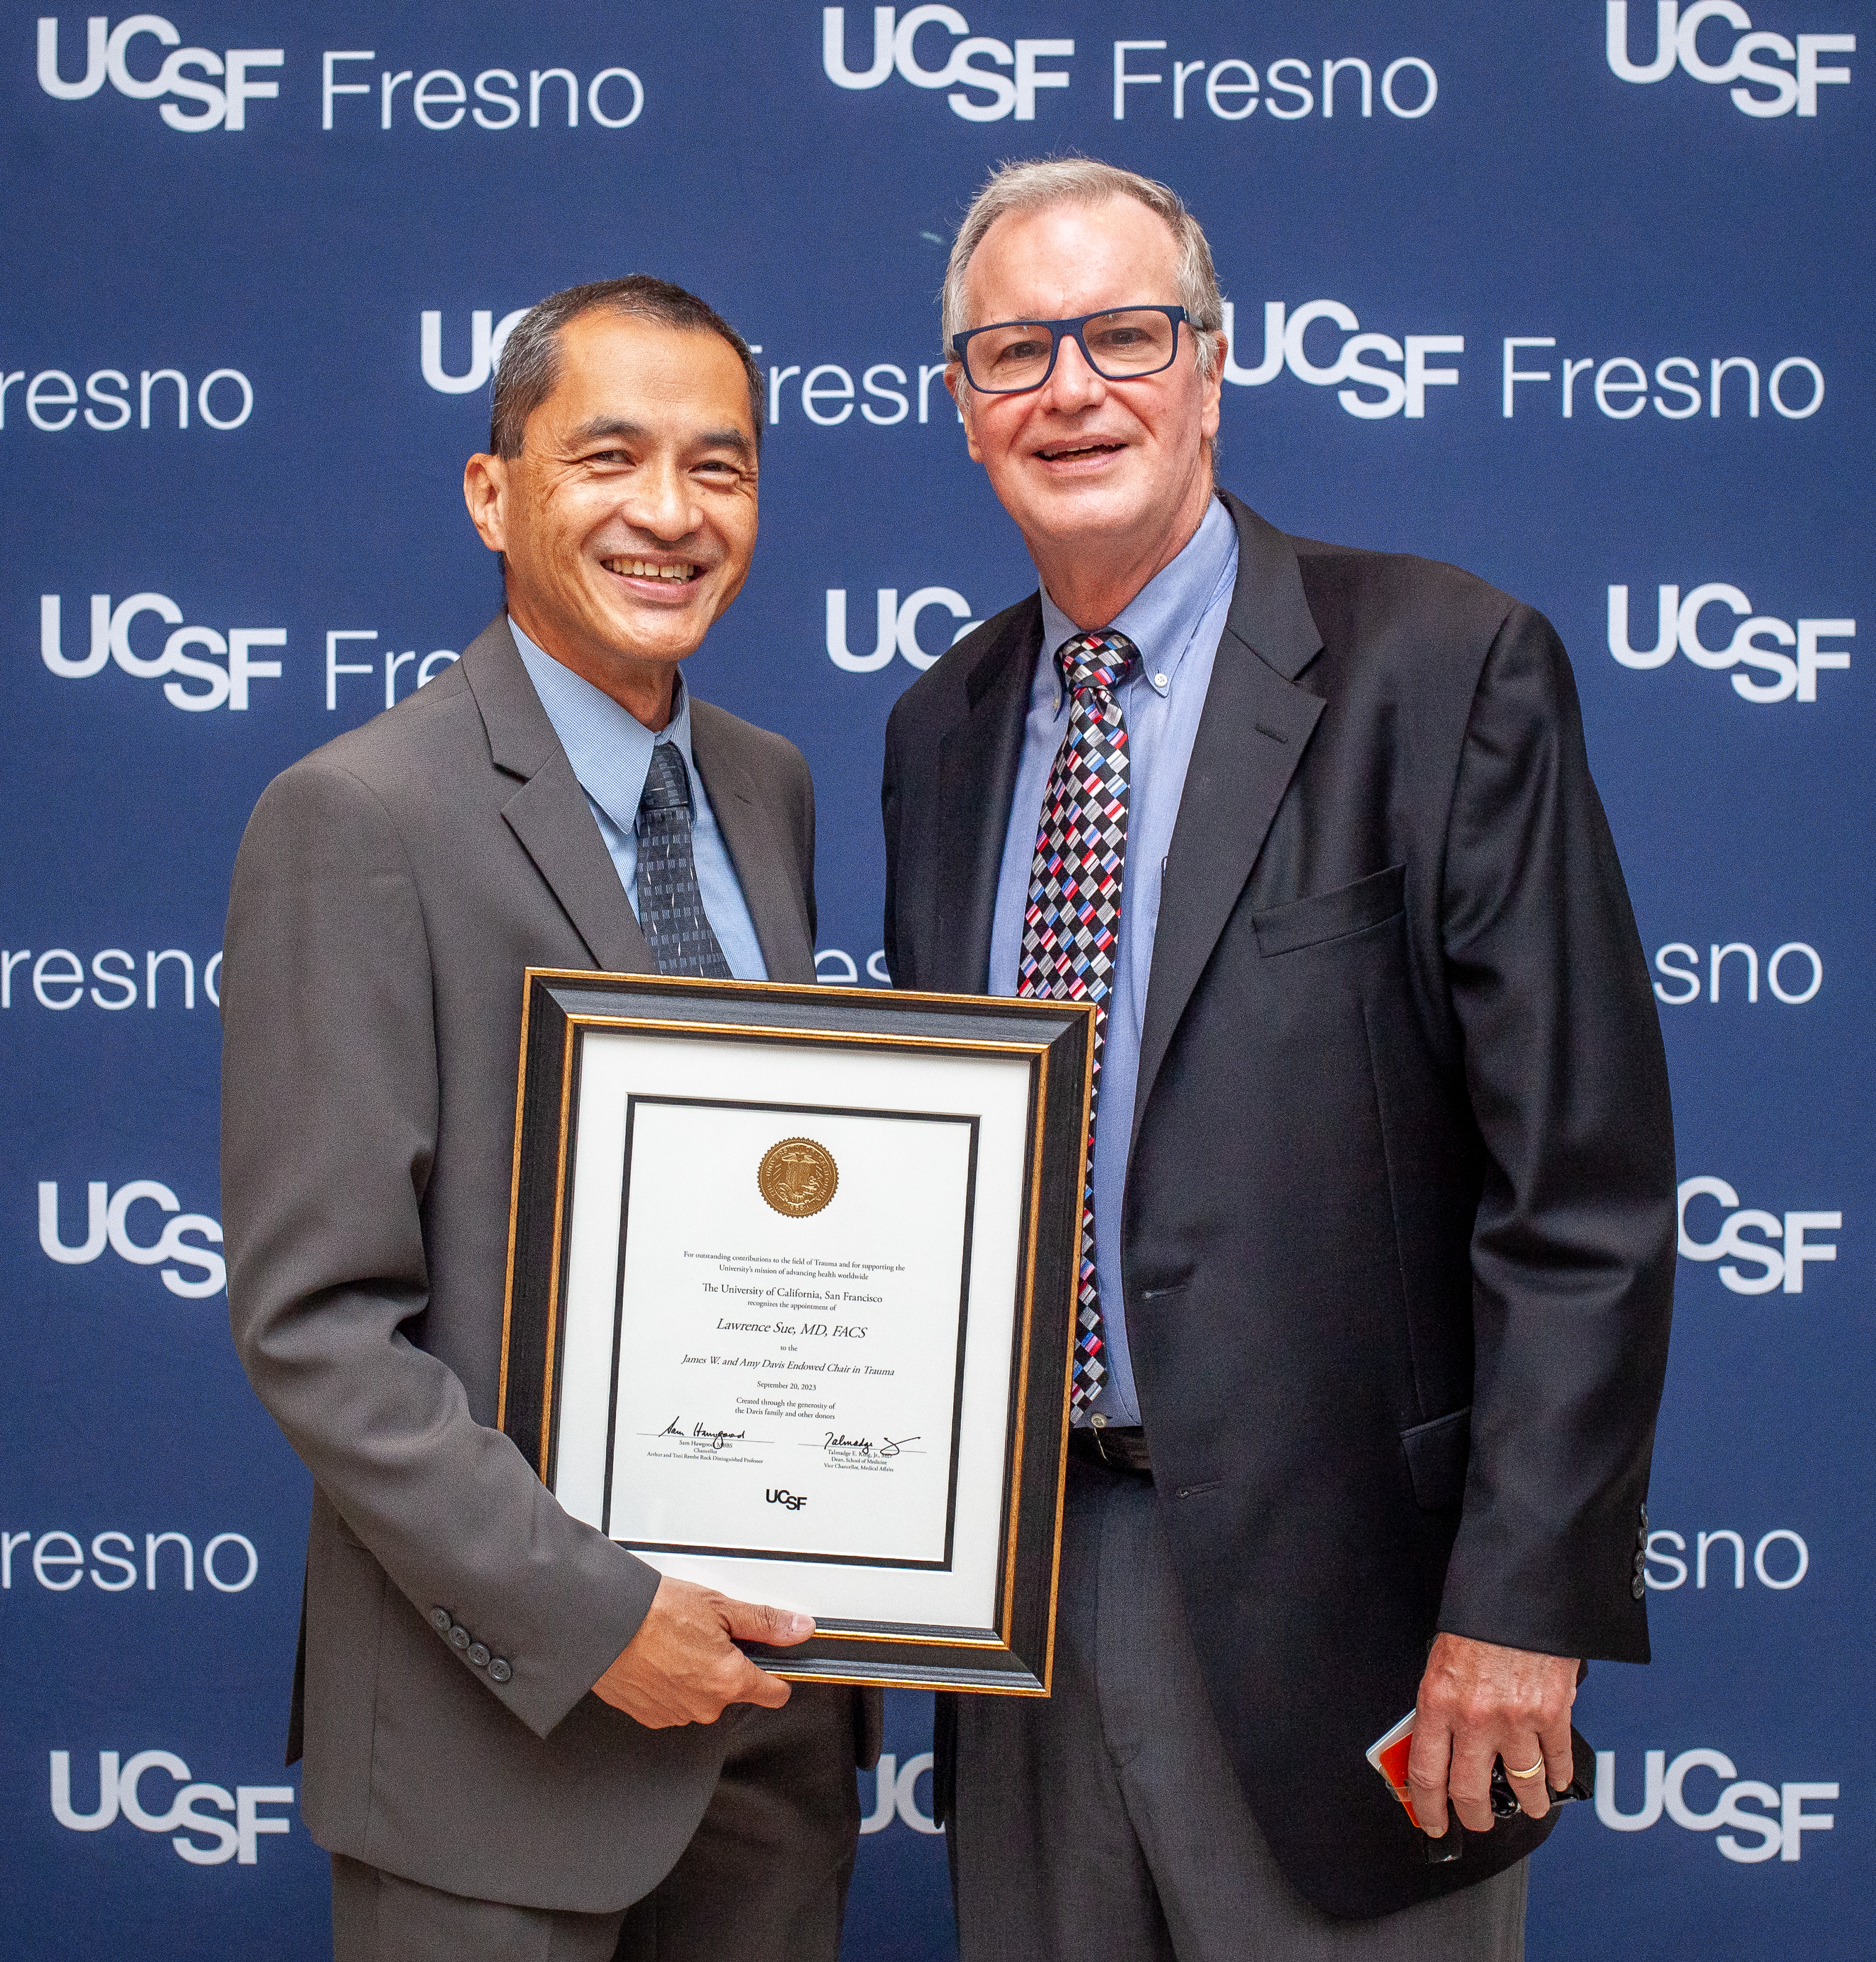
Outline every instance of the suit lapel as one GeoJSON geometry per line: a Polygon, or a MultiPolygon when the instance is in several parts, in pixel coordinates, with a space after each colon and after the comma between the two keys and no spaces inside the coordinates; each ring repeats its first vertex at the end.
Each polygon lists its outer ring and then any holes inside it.
{"type": "Polygon", "coordinates": [[[1173,1035],[1246,882],[1325,705],[1295,680],[1322,647],[1290,542],[1235,497],[1220,493],[1238,529],[1239,562],[1231,609],[1220,642],[1186,778],[1162,886],[1139,1066],[1134,1119],[1134,1138],[1173,1035]]]}
{"type": "Polygon", "coordinates": [[[522,781],[503,807],[503,817],[570,919],[598,969],[613,972],[649,972],[654,965],[590,806],[516,650],[504,614],[491,624],[463,653],[463,669],[484,721],[495,768],[522,781]]]}
{"type": "Polygon", "coordinates": [[[776,827],[768,821],[749,772],[734,752],[735,721],[692,698],[692,751],[709,802],[732,860],[772,980],[810,982],[815,978],[811,936],[803,901],[804,869],[793,866],[782,849],[776,827]]]}
{"type": "Polygon", "coordinates": [[[938,904],[933,912],[939,935],[921,984],[941,991],[980,994],[986,990],[998,883],[1022,747],[1023,731],[1041,631],[1040,598],[1031,597],[964,678],[967,714],[940,738],[938,904]]]}

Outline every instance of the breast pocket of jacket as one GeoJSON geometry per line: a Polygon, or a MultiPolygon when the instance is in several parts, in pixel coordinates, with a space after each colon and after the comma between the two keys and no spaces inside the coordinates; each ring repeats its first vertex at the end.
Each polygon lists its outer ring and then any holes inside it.
{"type": "Polygon", "coordinates": [[[1307,896],[1254,913],[1252,922],[1260,954],[1266,960],[1353,936],[1397,920],[1404,915],[1406,868],[1404,863],[1392,865],[1334,890],[1307,896]]]}

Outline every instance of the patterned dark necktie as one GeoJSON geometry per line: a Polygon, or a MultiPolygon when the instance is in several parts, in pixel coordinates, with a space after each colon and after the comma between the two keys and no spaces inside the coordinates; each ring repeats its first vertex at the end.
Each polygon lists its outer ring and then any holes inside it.
{"type": "Polygon", "coordinates": [[[689,781],[683,757],[674,743],[656,743],[635,824],[638,843],[637,879],[639,922],[660,974],[729,979],[731,972],[704,908],[695,865],[689,781]]]}
{"type": "Polygon", "coordinates": [[[1089,1112],[1088,1168],[1082,1211],[1076,1339],[1070,1408],[1080,1414],[1099,1392],[1107,1372],[1096,1264],[1093,1185],[1094,1126],[1123,890],[1129,790],[1127,733],[1116,692],[1135,670],[1139,652],[1127,635],[1111,631],[1082,634],[1064,643],[1055,657],[1072,699],[1067,733],[1053,762],[1045,792],[1024,917],[1018,992],[1021,995],[1095,1002],[1094,1091],[1089,1112]]]}

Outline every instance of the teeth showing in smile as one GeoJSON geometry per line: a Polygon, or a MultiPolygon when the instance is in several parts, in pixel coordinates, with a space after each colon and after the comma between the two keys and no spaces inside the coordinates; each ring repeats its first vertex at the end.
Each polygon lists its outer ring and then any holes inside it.
{"type": "Polygon", "coordinates": [[[614,558],[602,561],[607,570],[618,576],[663,580],[673,583],[685,583],[700,575],[702,567],[692,562],[665,564],[641,560],[614,558]]]}
{"type": "Polygon", "coordinates": [[[1051,462],[1075,459],[1099,454],[1113,453],[1122,446],[1116,444],[1094,443],[1076,447],[1046,450],[1040,453],[1043,461],[1051,462]]]}

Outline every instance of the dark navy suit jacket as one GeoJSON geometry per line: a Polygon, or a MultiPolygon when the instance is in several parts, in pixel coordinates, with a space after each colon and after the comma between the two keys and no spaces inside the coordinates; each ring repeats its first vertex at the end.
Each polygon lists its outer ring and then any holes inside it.
{"type": "MultiPolygon", "coordinates": [[[[1184,790],[1155,933],[1123,1221],[1128,1327],[1159,1503],[1216,1718],[1251,1806],[1292,1881],[1325,1910],[1371,1916],[1483,1878],[1531,1849],[1548,1826],[1502,1825],[1453,1867],[1433,1868],[1363,1751],[1411,1707],[1436,1630],[1570,1657],[1647,1660],[1643,1506],[1667,1350],[1676,1230],[1668,1084],[1654,1002],[1614,846],[1587,767],[1574,685],[1561,644],[1542,615],[1451,566],[1291,539],[1227,497],[1240,534],[1239,575],[1184,790]]],[[[899,986],[983,992],[996,885],[1040,624],[1034,596],[983,625],[905,692],[890,721],[884,787],[887,959],[899,986]]]]}

